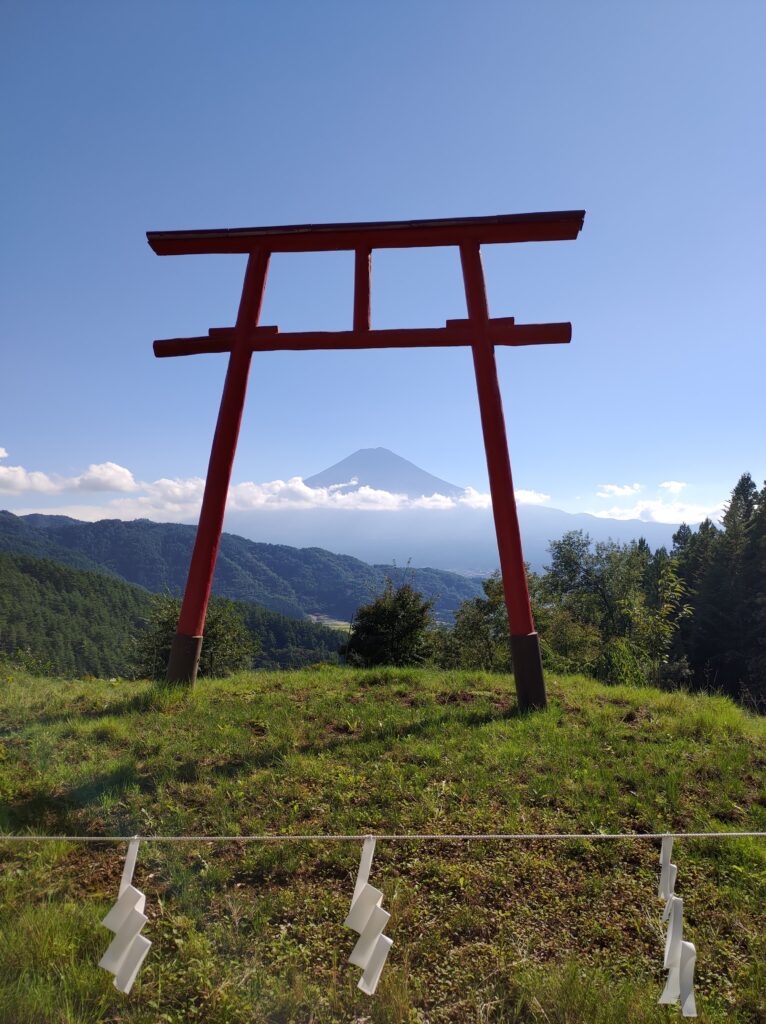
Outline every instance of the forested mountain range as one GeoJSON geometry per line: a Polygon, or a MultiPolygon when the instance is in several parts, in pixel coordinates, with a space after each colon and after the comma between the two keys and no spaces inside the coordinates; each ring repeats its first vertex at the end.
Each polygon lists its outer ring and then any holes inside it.
{"type": "MultiPolygon", "coordinates": [[[[450,620],[462,601],[482,593],[478,581],[449,572],[426,568],[414,570],[368,564],[350,556],[335,554],[320,548],[300,548],[254,542],[232,534],[223,533],[213,586],[216,595],[259,605],[295,618],[315,615],[349,621],[357,607],[382,590],[387,574],[397,582],[405,576],[427,597],[435,599],[435,613],[440,620],[450,620]]],[[[196,527],[142,520],[130,521],[110,520],[88,523],[61,516],[30,515],[18,517],[4,510],[0,514],[0,551],[50,558],[75,568],[105,572],[151,591],[181,592],[185,584],[196,527]]]]}
{"type": "MultiPolygon", "coordinates": [[[[130,676],[134,673],[137,638],[146,627],[151,611],[151,594],[145,589],[100,572],[84,571],[44,558],[0,553],[0,654],[38,669],[62,675],[130,676]]],[[[252,604],[241,605],[245,624],[260,646],[255,667],[295,667],[336,658],[342,635],[333,629],[305,620],[299,621],[252,604]]]]}

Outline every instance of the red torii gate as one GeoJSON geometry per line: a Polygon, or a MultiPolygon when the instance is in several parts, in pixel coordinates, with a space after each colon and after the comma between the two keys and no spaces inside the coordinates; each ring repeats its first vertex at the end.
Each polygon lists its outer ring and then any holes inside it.
{"type": "Polygon", "coordinates": [[[459,346],[468,345],[472,349],[506,605],[510,627],[513,665],[519,705],[522,709],[545,707],[546,697],[539,643],[530,607],[494,351],[494,346],[565,343],[571,340],[571,323],[516,324],[513,318],[490,318],[480,252],[480,244],[575,239],[583,226],[584,210],[452,219],[312,225],[147,233],[149,244],[157,255],[247,253],[248,260],[235,327],[211,328],[206,336],[154,341],[156,357],[228,352],[230,356],[212,448],[198,527],[182,607],[167,670],[168,681],[193,683],[196,678],[206,616],[253,351],[459,346]],[[371,254],[373,249],[456,245],[459,249],[469,318],[447,321],[444,328],[372,330],[370,315],[371,254]],[[353,329],[349,331],[280,333],[277,326],[258,326],[270,256],[274,252],[307,252],[349,250],[355,253],[353,329]]]}

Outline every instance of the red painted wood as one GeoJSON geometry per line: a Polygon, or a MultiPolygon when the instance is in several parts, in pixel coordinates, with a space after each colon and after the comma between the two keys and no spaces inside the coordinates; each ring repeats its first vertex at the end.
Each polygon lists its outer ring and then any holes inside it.
{"type": "MultiPolygon", "coordinates": [[[[156,340],[153,347],[157,357],[219,352],[231,353],[209,465],[201,513],[179,624],[177,642],[202,635],[219,543],[253,351],[427,347],[471,345],[474,362],[507,611],[511,630],[520,708],[545,707],[545,690],[538,643],[529,601],[494,347],[570,342],[572,324],[516,324],[512,317],[490,319],[481,261],[480,244],[575,238],[583,225],[584,211],[559,212],[443,220],[290,226],[207,231],[149,232],[149,243],[157,254],[250,252],[236,327],[211,329],[206,337],[156,340]],[[468,310],[468,320],[448,320],[444,328],[371,331],[370,312],[371,252],[373,248],[459,245],[468,310]],[[257,328],[271,252],[331,251],[344,249],[355,250],[355,273],[353,331],[280,333],[276,326],[257,328]]],[[[200,644],[179,647],[169,666],[169,678],[193,682],[200,644]]]]}
{"type": "MultiPolygon", "coordinates": [[[[516,346],[568,343],[571,339],[571,323],[533,324],[515,324],[503,318],[478,325],[466,320],[448,322],[445,328],[362,330],[334,332],[294,332],[278,333],[274,327],[265,327],[249,332],[244,343],[249,344],[252,351],[290,351],[422,347],[453,347],[472,344],[484,338],[491,345],[516,346]]],[[[154,354],[159,358],[188,355],[226,352],[232,350],[235,328],[212,328],[209,336],[160,340],[154,341],[154,354]]]]}
{"type": "Polygon", "coordinates": [[[355,271],[353,325],[354,331],[358,332],[369,331],[371,327],[371,250],[367,248],[360,248],[355,251],[355,271]]]}
{"type": "Polygon", "coordinates": [[[257,325],[261,309],[269,261],[268,251],[252,253],[248,261],[234,335],[235,341],[230,357],[210,458],[199,522],[177,632],[189,636],[202,636],[222,529],[226,502],[247,387],[252,350],[247,341],[250,329],[257,325]]]}
{"type": "Polygon", "coordinates": [[[575,239],[582,226],[585,211],[560,211],[480,217],[404,221],[262,227],[227,229],[147,232],[147,239],[154,252],[160,255],[216,253],[248,253],[264,246],[269,252],[297,252],[456,245],[463,243],[501,243],[575,239]]]}
{"type": "Polygon", "coordinates": [[[511,634],[515,636],[525,636],[535,631],[528,592],[503,411],[493,345],[486,332],[489,315],[479,244],[463,244],[460,248],[461,260],[469,317],[483,337],[472,346],[486,456],[505,598],[511,634]]]}

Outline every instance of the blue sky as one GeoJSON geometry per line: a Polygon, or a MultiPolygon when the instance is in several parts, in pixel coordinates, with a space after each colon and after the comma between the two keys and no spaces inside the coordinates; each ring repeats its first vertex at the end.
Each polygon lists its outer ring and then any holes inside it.
{"type": "MultiPolygon", "coordinates": [[[[145,230],[449,216],[586,208],[585,228],[578,241],[487,248],[485,260],[492,313],[529,321],[572,320],[573,344],[498,352],[516,487],[557,508],[680,520],[718,508],[742,471],[764,478],[764,323],[761,306],[766,225],[763,60],[766,7],[759,1],[605,2],[295,2],[5,3],[0,13],[0,100],[3,126],[1,286],[0,507],[166,517],[192,514],[206,466],[225,367],[223,356],[156,361],[150,342],[233,322],[243,268],[240,256],[156,258],[145,243],[145,230]]],[[[487,481],[470,357],[468,351],[262,354],[255,359],[234,478],[238,486],[311,475],[360,447],[386,446],[445,479],[485,492],[487,481]]],[[[373,326],[419,326],[465,315],[456,253],[449,250],[377,252],[373,270],[373,326]]],[[[351,254],[275,256],[262,320],[286,329],[343,327],[351,323],[351,254]]]]}

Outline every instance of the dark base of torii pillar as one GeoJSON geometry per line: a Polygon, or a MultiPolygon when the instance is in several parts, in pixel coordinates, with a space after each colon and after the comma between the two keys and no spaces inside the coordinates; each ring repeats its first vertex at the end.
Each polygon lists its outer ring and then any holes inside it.
{"type": "Polygon", "coordinates": [[[196,680],[202,648],[203,636],[189,636],[176,633],[173,638],[167,669],[167,682],[172,683],[193,685],[196,680]]]}
{"type": "Polygon", "coordinates": [[[511,636],[511,651],[513,672],[516,682],[520,710],[535,710],[545,708],[547,704],[546,691],[538,632],[534,632],[527,635],[511,636]]]}

